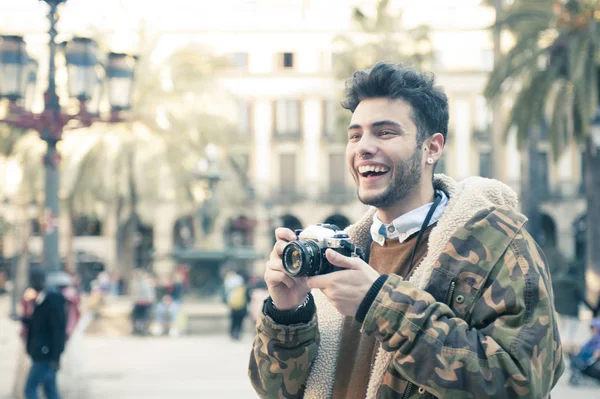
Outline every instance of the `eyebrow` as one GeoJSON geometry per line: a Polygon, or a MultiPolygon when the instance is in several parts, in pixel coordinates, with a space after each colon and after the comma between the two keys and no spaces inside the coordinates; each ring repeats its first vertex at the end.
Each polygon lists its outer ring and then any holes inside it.
{"type": "MultiPolygon", "coordinates": [[[[400,124],[394,121],[388,120],[381,120],[383,121],[378,121],[371,124],[371,128],[374,128],[384,126],[394,126],[404,130],[403,126],[400,124]]],[[[353,124],[349,126],[348,126],[347,130],[358,129],[360,129],[362,126],[358,124],[353,124]]]]}

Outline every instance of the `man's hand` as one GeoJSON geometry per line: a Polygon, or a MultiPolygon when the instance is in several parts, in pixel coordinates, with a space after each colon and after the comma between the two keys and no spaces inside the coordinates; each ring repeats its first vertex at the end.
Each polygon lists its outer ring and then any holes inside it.
{"type": "Polygon", "coordinates": [[[283,250],[288,243],[297,239],[296,234],[288,228],[278,228],[275,233],[277,241],[272,250],[269,261],[267,262],[265,276],[264,276],[268,289],[270,295],[276,308],[283,311],[288,310],[294,310],[303,303],[310,290],[306,284],[307,278],[303,277],[292,278],[285,274],[281,258],[283,250]]]}
{"type": "Polygon", "coordinates": [[[333,305],[342,315],[354,317],[360,304],[365,297],[370,288],[380,275],[376,271],[359,257],[347,257],[329,248],[326,252],[327,258],[331,264],[347,269],[323,275],[308,278],[308,287],[313,288],[319,288],[328,298],[333,305]]]}

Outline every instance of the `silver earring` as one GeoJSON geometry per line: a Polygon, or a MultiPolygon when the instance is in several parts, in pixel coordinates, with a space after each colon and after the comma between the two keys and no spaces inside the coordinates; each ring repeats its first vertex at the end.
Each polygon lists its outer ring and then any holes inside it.
{"type": "Polygon", "coordinates": [[[434,161],[433,158],[432,159],[431,157],[427,159],[427,163],[429,164],[433,164],[434,161]]]}

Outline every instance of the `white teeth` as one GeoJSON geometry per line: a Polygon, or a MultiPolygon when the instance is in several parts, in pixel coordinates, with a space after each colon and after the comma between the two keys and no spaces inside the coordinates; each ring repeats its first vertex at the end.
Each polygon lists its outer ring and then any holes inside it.
{"type": "Polygon", "coordinates": [[[389,171],[389,169],[385,167],[379,166],[369,165],[365,165],[367,166],[359,166],[358,169],[359,173],[376,172],[380,173],[389,171]]]}

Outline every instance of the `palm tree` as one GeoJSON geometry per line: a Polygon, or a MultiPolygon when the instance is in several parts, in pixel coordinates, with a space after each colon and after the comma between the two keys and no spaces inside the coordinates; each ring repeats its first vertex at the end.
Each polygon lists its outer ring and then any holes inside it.
{"type": "MultiPolygon", "coordinates": [[[[378,0],[374,17],[370,17],[357,7],[353,9],[353,22],[357,28],[356,32],[346,35],[337,37],[334,41],[334,48],[338,49],[334,52],[333,67],[335,78],[342,82],[349,78],[357,70],[362,70],[372,67],[377,61],[385,61],[411,64],[421,68],[431,68],[434,58],[433,47],[429,36],[430,30],[427,26],[423,25],[410,29],[404,28],[401,11],[396,16],[390,12],[390,0],[378,0]]],[[[341,110],[336,118],[337,130],[345,134],[349,119],[348,114],[341,110]]]]}
{"type": "Polygon", "coordinates": [[[540,129],[547,127],[555,161],[574,140],[586,146],[587,244],[587,269],[591,278],[590,291],[596,293],[600,286],[600,229],[600,155],[597,144],[591,134],[591,122],[597,115],[599,108],[598,74],[600,5],[596,0],[515,0],[497,23],[512,32],[515,38],[515,46],[497,62],[488,82],[485,93],[488,98],[494,98],[504,93],[514,94],[514,102],[506,129],[516,128],[518,143],[522,149],[527,142],[531,146],[537,143],[540,129]]]}

